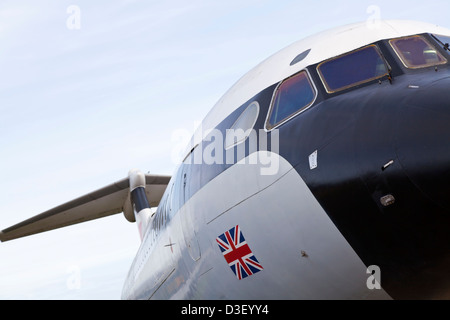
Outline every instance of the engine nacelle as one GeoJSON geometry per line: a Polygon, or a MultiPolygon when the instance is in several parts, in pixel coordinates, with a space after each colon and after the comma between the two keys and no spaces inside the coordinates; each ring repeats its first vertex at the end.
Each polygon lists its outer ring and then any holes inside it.
{"type": "Polygon", "coordinates": [[[148,223],[152,214],[145,190],[146,182],[145,174],[138,170],[134,169],[129,172],[129,176],[130,192],[124,206],[124,214],[127,220],[131,222],[137,222],[140,235],[141,239],[142,240],[148,225],[148,223]]]}

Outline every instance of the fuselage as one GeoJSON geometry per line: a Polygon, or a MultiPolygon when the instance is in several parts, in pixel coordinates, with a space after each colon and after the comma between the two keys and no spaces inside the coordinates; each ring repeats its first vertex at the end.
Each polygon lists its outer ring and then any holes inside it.
{"type": "Polygon", "coordinates": [[[446,275],[450,260],[450,201],[448,197],[450,176],[450,53],[444,47],[450,30],[420,23],[389,21],[371,28],[365,24],[357,24],[332,30],[296,43],[272,56],[246,75],[231,88],[210,112],[193,138],[185,157],[173,176],[155,214],[151,219],[123,290],[124,299],[339,299],[450,298],[450,277],[446,275]],[[375,266],[381,275],[380,287],[370,285],[370,266],[375,266]],[[421,47],[423,61],[417,59],[414,50],[421,47]]]}

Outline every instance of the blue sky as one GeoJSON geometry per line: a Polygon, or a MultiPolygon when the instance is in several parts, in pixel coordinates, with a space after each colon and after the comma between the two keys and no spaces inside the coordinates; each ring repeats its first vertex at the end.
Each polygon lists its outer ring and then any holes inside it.
{"type": "MultiPolygon", "coordinates": [[[[196,121],[200,121],[224,92],[246,72],[268,56],[295,41],[324,29],[368,19],[377,9],[382,19],[409,19],[430,22],[449,28],[448,13],[450,6],[449,0],[435,1],[242,1],[172,1],[95,1],[79,0],[63,1],[43,0],[39,1],[3,0],[0,6],[0,230],[4,228],[125,177],[130,169],[135,168],[160,174],[171,174],[175,167],[172,157],[174,146],[172,136],[178,129],[193,133],[196,121]],[[67,22],[73,15],[66,9],[75,4],[79,10],[80,29],[68,29],[67,22]]],[[[127,222],[121,214],[111,217],[18,240],[0,244],[0,299],[119,299],[123,282],[140,243],[137,227],[127,222]]]]}

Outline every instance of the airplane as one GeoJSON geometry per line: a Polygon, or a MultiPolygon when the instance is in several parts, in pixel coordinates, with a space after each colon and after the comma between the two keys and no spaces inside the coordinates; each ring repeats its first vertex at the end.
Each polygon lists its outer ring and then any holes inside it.
{"type": "Polygon", "coordinates": [[[134,169],[124,179],[26,220],[1,231],[0,238],[3,242],[123,212],[125,219],[138,225],[141,243],[121,292],[124,299],[450,299],[450,187],[450,29],[423,22],[398,20],[380,20],[375,24],[357,23],[331,29],[298,41],[269,57],[237,81],[212,108],[194,134],[173,176],[146,174],[134,169]]]}

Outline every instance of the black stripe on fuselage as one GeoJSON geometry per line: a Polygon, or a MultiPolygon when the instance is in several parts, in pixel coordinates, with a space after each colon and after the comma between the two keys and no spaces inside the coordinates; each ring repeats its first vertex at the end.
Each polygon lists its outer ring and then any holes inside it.
{"type": "MultiPolygon", "coordinates": [[[[383,288],[394,298],[435,298],[446,297],[450,282],[447,270],[450,265],[450,205],[447,196],[450,192],[448,185],[450,178],[450,89],[450,72],[448,64],[440,66],[437,72],[433,67],[417,70],[404,70],[387,43],[382,41],[376,43],[392,68],[393,82],[388,81],[387,77],[333,94],[327,94],[316,71],[316,64],[307,68],[318,90],[318,97],[312,107],[278,127],[280,144],[279,152],[297,171],[336,226],[366,265],[378,265],[381,270],[383,288]],[[318,154],[318,167],[310,170],[308,156],[317,149],[318,154]],[[392,205],[384,206],[380,200],[385,195],[391,195],[396,199],[392,205]],[[434,134],[440,136],[433,141],[434,134]],[[433,168],[433,158],[437,167],[433,168]]],[[[171,200],[173,214],[193,195],[210,181],[232,166],[224,161],[223,164],[182,164],[173,178],[157,212],[166,210],[167,198],[171,200]]],[[[249,100],[219,124],[217,128],[225,135],[225,130],[229,128],[252,101],[259,101],[260,112],[254,128],[262,130],[276,83],[249,100]]]]}

